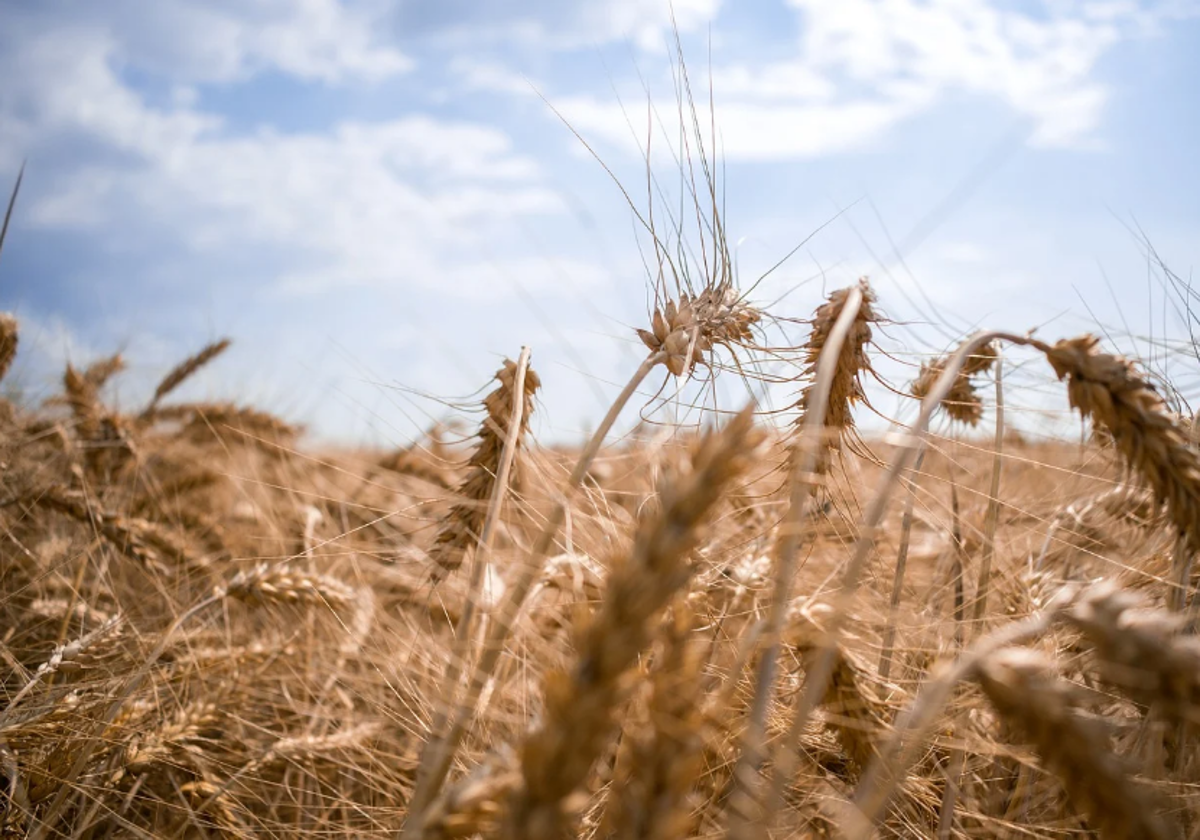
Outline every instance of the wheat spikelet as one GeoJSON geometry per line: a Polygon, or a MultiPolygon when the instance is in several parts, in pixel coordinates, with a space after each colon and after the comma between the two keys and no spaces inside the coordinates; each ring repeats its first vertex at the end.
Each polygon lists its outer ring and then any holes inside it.
{"type": "MultiPolygon", "coordinates": [[[[878,320],[872,305],[877,298],[864,277],[857,283],[863,297],[852,326],[841,347],[829,392],[827,407],[819,425],[825,432],[816,466],[819,475],[827,472],[831,453],[840,448],[842,439],[854,430],[852,406],[865,398],[860,377],[872,369],[865,349],[872,337],[871,324],[878,320]]],[[[814,378],[822,352],[852,291],[849,287],[834,291],[816,311],[812,323],[812,331],[804,349],[805,369],[801,375],[814,378]]],[[[807,414],[818,384],[815,380],[804,388],[795,406],[801,412],[795,422],[796,428],[803,428],[808,421],[807,414]]]]}
{"type": "MultiPolygon", "coordinates": [[[[443,520],[429,554],[433,567],[430,575],[434,581],[439,581],[460,567],[466,551],[472,547],[482,531],[489,501],[492,496],[502,453],[508,435],[517,365],[508,359],[494,377],[501,384],[484,399],[484,407],[487,414],[477,434],[478,442],[468,461],[467,475],[458,489],[459,501],[443,520]]],[[[540,380],[532,368],[526,368],[522,421],[517,440],[519,447],[528,429],[529,419],[540,380]]]]}
{"type": "Polygon", "coordinates": [[[705,435],[692,459],[691,469],[666,478],[661,487],[661,510],[651,514],[640,524],[630,555],[612,568],[603,600],[592,620],[577,634],[578,659],[570,672],[553,672],[546,678],[544,719],[538,729],[528,735],[521,747],[522,785],[510,798],[510,808],[499,835],[508,840],[568,837],[591,766],[601,752],[612,729],[613,715],[626,687],[628,673],[651,638],[654,621],[690,573],[685,557],[698,540],[698,527],[731,481],[746,469],[748,456],[759,440],[749,407],[732,420],[723,432],[705,435]]]}
{"type": "Polygon", "coordinates": [[[1165,505],[1172,523],[1185,538],[1192,552],[1200,551],[1200,453],[1192,446],[1187,432],[1173,419],[1156,389],[1131,361],[1119,356],[1101,352],[1097,337],[1086,335],[1072,339],[1065,339],[1042,349],[1060,380],[1066,379],[1070,404],[1098,427],[1110,434],[1126,465],[1150,488],[1158,505],[1165,505]]]}
{"type": "Polygon", "coordinates": [[[1082,596],[1067,614],[1067,619],[1084,633],[1085,640],[1095,648],[1104,666],[1103,675],[1107,681],[1143,705],[1156,707],[1176,722],[1200,722],[1200,639],[1183,633],[1184,623],[1178,615],[1138,607],[1140,598],[1107,583],[1095,586],[1082,596]]]}
{"type": "MultiPolygon", "coordinates": [[[[973,428],[982,419],[983,401],[970,379],[974,376],[987,372],[997,360],[999,354],[994,343],[987,343],[966,359],[950,390],[942,403],[942,407],[950,418],[973,428]]],[[[948,356],[922,364],[918,377],[912,384],[910,391],[915,398],[923,399],[928,395],[946,367],[948,356]]]]}
{"type": "Polygon", "coordinates": [[[652,315],[652,330],[636,329],[638,336],[650,351],[663,354],[662,361],[673,375],[681,378],[697,365],[707,364],[706,354],[716,346],[732,347],[745,344],[753,338],[752,328],[761,318],[761,313],[738,297],[734,289],[727,284],[719,283],[709,286],[696,295],[681,293],[678,302],[669,299],[662,307],[656,307],[652,315]]]}
{"type": "Polygon", "coordinates": [[[261,563],[251,569],[237,573],[227,584],[216,588],[214,595],[219,598],[230,598],[254,605],[274,603],[305,604],[323,604],[331,606],[344,606],[354,603],[357,597],[356,591],[345,583],[329,576],[299,571],[284,566],[261,563]]]}
{"type": "Polygon", "coordinates": [[[1075,712],[1069,698],[1069,686],[1054,676],[1051,667],[1041,656],[1027,649],[1013,648],[997,652],[981,663],[975,679],[1006,722],[1031,739],[1043,761],[1060,779],[1074,805],[1087,814],[1090,822],[1105,840],[1164,840],[1177,837],[1162,817],[1165,807],[1149,789],[1134,783],[1116,755],[1109,748],[1107,735],[1097,721],[1086,719],[1075,712]]]}
{"type": "Polygon", "coordinates": [[[142,413],[143,418],[153,415],[159,402],[177,388],[197,371],[226,350],[230,345],[230,339],[222,339],[206,346],[197,353],[183,361],[166,374],[157,386],[149,403],[142,413]]]}
{"type": "Polygon", "coordinates": [[[0,313],[0,381],[6,375],[16,355],[18,348],[19,330],[17,321],[10,313],[0,313]]]}

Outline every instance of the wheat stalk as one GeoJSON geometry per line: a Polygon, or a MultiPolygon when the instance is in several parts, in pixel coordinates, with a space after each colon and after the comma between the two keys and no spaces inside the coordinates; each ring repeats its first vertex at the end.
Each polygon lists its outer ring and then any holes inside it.
{"type": "MultiPolygon", "coordinates": [[[[800,440],[800,456],[792,458],[788,514],[781,526],[768,622],[767,646],[757,668],[754,700],[750,710],[734,778],[735,789],[729,808],[729,840],[758,837],[770,825],[772,813],[778,809],[782,793],[772,795],[764,802],[759,787],[759,771],[765,757],[765,733],[767,712],[773,691],[782,631],[785,623],[803,524],[812,500],[814,486],[812,477],[819,474],[826,458],[825,437],[831,417],[829,408],[835,395],[847,402],[838,411],[847,409],[863,364],[862,346],[855,343],[871,334],[862,316],[862,308],[869,303],[869,288],[862,282],[838,298],[837,305],[816,318],[823,328],[836,307],[836,318],[817,340],[819,347],[811,351],[817,357],[815,382],[804,398],[805,417],[800,440]]],[[[800,726],[793,731],[781,750],[791,754],[799,737],[800,726]]]]}

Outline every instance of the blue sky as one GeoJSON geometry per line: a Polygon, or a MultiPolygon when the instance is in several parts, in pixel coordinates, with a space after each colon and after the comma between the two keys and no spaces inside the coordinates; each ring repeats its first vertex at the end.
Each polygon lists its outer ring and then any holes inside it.
{"type": "Polygon", "coordinates": [[[703,125],[713,125],[728,237],[746,285],[803,241],[807,244],[754,291],[781,315],[807,316],[826,291],[869,274],[892,324],[880,342],[900,360],[880,367],[901,382],[910,373],[901,365],[981,324],[1062,336],[1091,326],[1153,337],[1188,335],[1146,253],[1146,240],[1185,282],[1200,258],[1200,1],[919,0],[639,0],[497,2],[346,0],[113,0],[105,3],[0,1],[0,185],[29,161],[20,204],[0,265],[0,305],[22,321],[22,354],[13,376],[28,396],[47,394],[63,362],[124,349],[132,368],[114,398],[134,402],[177,360],[219,335],[235,338],[233,349],[191,386],[191,396],[241,397],[280,411],[329,439],[403,441],[445,410],[419,393],[460,401],[485,384],[502,359],[529,343],[545,385],[537,431],[546,440],[571,435],[595,419],[641,352],[631,329],[647,317],[646,244],[620,191],[563,122],[584,137],[644,212],[647,202],[645,143],[649,135],[658,211],[679,202],[677,79],[672,13],[703,125]]]}

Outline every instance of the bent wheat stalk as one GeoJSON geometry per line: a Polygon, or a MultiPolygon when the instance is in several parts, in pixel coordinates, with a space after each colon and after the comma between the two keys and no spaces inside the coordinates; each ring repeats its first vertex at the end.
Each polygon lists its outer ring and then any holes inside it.
{"type": "Polygon", "coordinates": [[[850,288],[841,301],[840,310],[819,352],[814,385],[805,392],[805,416],[799,446],[800,457],[794,461],[788,514],[781,528],[781,541],[775,569],[772,600],[768,616],[767,643],[757,670],[754,701],[749,714],[739,760],[734,775],[735,792],[731,800],[729,838],[755,836],[769,821],[759,811],[761,804],[758,777],[764,756],[765,723],[775,680],[781,633],[785,622],[799,548],[802,524],[808,513],[814,490],[813,477],[825,462],[827,424],[830,420],[830,398],[836,381],[844,392],[838,395],[848,401],[852,392],[845,382],[847,372],[852,383],[857,372],[844,370],[842,349],[861,350],[847,346],[847,337],[859,321],[860,310],[866,300],[866,285],[850,288]]]}

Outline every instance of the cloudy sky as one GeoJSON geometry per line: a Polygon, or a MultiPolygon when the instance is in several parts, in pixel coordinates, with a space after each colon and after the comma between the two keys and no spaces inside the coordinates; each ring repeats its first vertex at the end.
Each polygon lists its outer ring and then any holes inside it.
{"type": "Polygon", "coordinates": [[[869,275],[893,324],[880,341],[897,356],[940,349],[967,330],[985,324],[1057,337],[1097,323],[1113,333],[1183,337],[1189,332],[1148,248],[1186,283],[1200,256],[1200,3],[1196,0],[690,0],[407,0],[75,0],[0,0],[0,181],[5,193],[26,160],[26,181],[0,264],[0,306],[19,315],[24,350],[12,377],[28,397],[46,394],[61,363],[122,349],[132,367],[115,398],[133,401],[170,365],[213,338],[230,335],[235,345],[193,388],[192,395],[237,396],[280,411],[329,439],[405,440],[445,410],[422,394],[465,400],[526,343],[545,382],[538,434],[555,440],[592,423],[640,355],[632,330],[646,321],[646,240],[622,191],[582,144],[585,140],[644,216],[652,200],[660,222],[680,210],[680,46],[720,188],[727,237],[745,286],[803,243],[753,294],[784,316],[808,315],[826,291],[869,275]]]}

